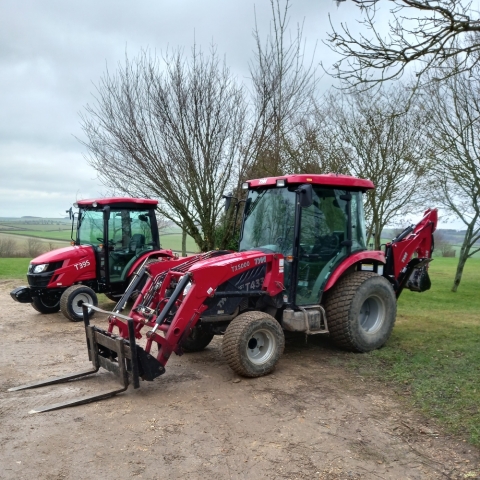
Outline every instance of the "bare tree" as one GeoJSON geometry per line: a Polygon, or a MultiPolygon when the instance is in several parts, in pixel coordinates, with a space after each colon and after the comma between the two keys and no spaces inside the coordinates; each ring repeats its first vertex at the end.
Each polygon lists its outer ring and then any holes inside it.
{"type": "Polygon", "coordinates": [[[288,142],[284,143],[282,150],[286,165],[286,173],[311,173],[315,174],[334,173],[348,174],[350,170],[349,165],[339,146],[339,132],[331,120],[332,116],[329,110],[329,105],[315,105],[315,111],[296,126],[288,142]]]}
{"type": "Polygon", "coordinates": [[[250,68],[252,84],[252,108],[255,120],[255,148],[256,160],[248,173],[253,177],[282,175],[288,168],[284,154],[295,137],[295,130],[313,111],[317,82],[312,59],[306,63],[303,36],[303,25],[297,25],[295,35],[289,36],[289,17],[290,1],[286,0],[282,7],[281,0],[270,0],[272,15],[271,28],[265,42],[262,41],[262,36],[256,23],[253,34],[256,46],[250,68]]]}
{"type": "MultiPolygon", "coordinates": [[[[424,103],[429,115],[430,128],[428,130],[428,136],[433,145],[431,152],[432,160],[432,172],[438,192],[437,200],[449,213],[463,222],[466,227],[466,232],[461,248],[452,291],[458,291],[466,261],[479,251],[480,231],[480,82],[479,78],[480,68],[476,65],[471,75],[464,72],[448,79],[440,84],[433,81],[424,97],[424,103]]],[[[431,76],[436,74],[432,71],[431,76]]]]}
{"type": "Polygon", "coordinates": [[[39,255],[44,252],[43,246],[41,240],[35,237],[28,237],[26,241],[26,253],[27,257],[33,258],[38,256],[39,255]]]}
{"type": "Polygon", "coordinates": [[[402,217],[409,215],[413,208],[417,207],[425,201],[421,196],[423,179],[427,170],[425,150],[425,144],[422,140],[423,123],[422,112],[414,104],[407,112],[405,106],[411,96],[406,88],[382,89],[375,93],[371,91],[359,92],[348,96],[340,94],[331,94],[328,99],[330,120],[335,124],[336,136],[331,139],[336,142],[337,155],[343,156],[352,175],[372,180],[376,189],[366,195],[365,212],[367,220],[367,244],[373,235],[376,250],[380,248],[380,235],[385,226],[402,217]]]}
{"type": "Polygon", "coordinates": [[[10,238],[0,238],[0,258],[10,258],[14,257],[17,251],[17,243],[14,239],[10,238]]]}
{"type": "MultiPolygon", "coordinates": [[[[359,22],[364,28],[360,33],[353,33],[344,22],[338,27],[331,25],[332,31],[328,36],[326,44],[342,57],[334,66],[335,76],[351,86],[361,86],[365,88],[387,80],[398,79],[404,74],[408,65],[414,65],[417,83],[421,83],[425,73],[434,67],[437,79],[446,79],[459,73],[469,71],[478,63],[480,47],[480,12],[472,6],[472,2],[461,0],[388,0],[390,19],[387,33],[384,32],[385,22],[379,23],[376,17],[380,6],[387,4],[387,0],[351,0],[360,10],[362,18],[359,22]],[[449,58],[456,58],[455,69],[448,62],[449,58]]],[[[338,4],[347,0],[336,0],[338,4]]]]}
{"type": "Polygon", "coordinates": [[[442,257],[455,257],[456,252],[451,243],[447,239],[445,234],[440,230],[436,230],[434,234],[435,253],[442,257]]]}
{"type": "Polygon", "coordinates": [[[93,105],[87,105],[82,116],[82,126],[88,140],[83,142],[89,149],[87,160],[97,171],[104,184],[127,194],[157,197],[160,201],[159,212],[186,231],[195,241],[201,250],[213,250],[216,224],[222,205],[222,194],[229,189],[236,188],[251,154],[248,142],[250,136],[246,120],[247,110],[243,87],[236,83],[225,64],[220,61],[213,46],[208,57],[194,47],[188,60],[180,50],[166,55],[160,60],[150,52],[143,52],[133,62],[126,58],[124,65],[119,65],[116,74],[106,72],[97,87],[97,95],[93,105]]]}

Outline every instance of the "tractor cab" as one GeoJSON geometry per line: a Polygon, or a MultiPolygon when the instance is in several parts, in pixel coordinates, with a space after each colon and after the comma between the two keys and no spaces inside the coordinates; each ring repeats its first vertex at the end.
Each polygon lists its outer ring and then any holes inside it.
{"type": "Polygon", "coordinates": [[[79,209],[78,213],[75,245],[89,245],[93,247],[95,254],[99,282],[112,286],[125,282],[132,266],[138,258],[146,253],[160,248],[158,230],[155,212],[157,200],[125,198],[107,198],[96,200],[82,200],[73,205],[79,209]]]}
{"type": "Polygon", "coordinates": [[[370,181],[341,175],[327,175],[296,175],[255,180],[242,185],[248,192],[244,212],[240,242],[240,251],[260,250],[269,253],[281,253],[284,258],[284,275],[285,289],[284,302],[292,308],[318,304],[330,275],[340,263],[353,253],[366,250],[365,230],[362,193],[374,186],[370,181]]]}

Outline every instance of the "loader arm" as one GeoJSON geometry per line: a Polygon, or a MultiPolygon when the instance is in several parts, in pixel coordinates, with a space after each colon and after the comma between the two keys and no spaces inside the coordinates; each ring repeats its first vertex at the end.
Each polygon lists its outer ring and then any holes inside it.
{"type": "Polygon", "coordinates": [[[437,209],[429,209],[425,211],[423,218],[416,225],[412,225],[406,228],[403,232],[390,242],[385,245],[385,250],[386,264],[384,268],[383,274],[393,285],[397,298],[398,298],[404,288],[420,292],[430,289],[430,281],[428,275],[428,265],[431,261],[434,244],[433,235],[437,227],[438,215],[437,209]]]}
{"type": "MultiPolygon", "coordinates": [[[[258,251],[232,254],[199,262],[192,266],[187,273],[170,270],[164,278],[162,289],[176,282],[176,287],[158,315],[141,324],[153,327],[147,334],[146,352],[149,353],[154,342],[158,345],[157,361],[164,367],[172,352],[182,354],[181,344],[188,336],[202,314],[209,307],[204,303],[210,298],[226,298],[232,296],[261,296],[265,295],[273,297],[283,292],[283,256],[278,254],[268,254],[258,251]],[[266,266],[265,276],[261,284],[250,289],[217,292],[218,287],[234,277],[264,265],[266,266]],[[188,284],[188,291],[183,293],[188,284]]],[[[160,292],[160,296],[165,299],[164,292],[160,292]]],[[[132,315],[139,325],[140,321],[132,315]]]]}

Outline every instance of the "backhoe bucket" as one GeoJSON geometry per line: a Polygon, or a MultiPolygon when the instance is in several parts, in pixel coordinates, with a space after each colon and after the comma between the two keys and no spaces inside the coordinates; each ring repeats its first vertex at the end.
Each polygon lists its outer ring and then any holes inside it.
{"type": "Polygon", "coordinates": [[[134,389],[139,388],[140,384],[139,379],[152,380],[165,372],[165,368],[152,356],[136,345],[133,319],[120,314],[104,311],[93,305],[84,303],[82,307],[87,343],[88,355],[93,365],[93,369],[31,383],[11,388],[7,391],[16,391],[35,388],[43,386],[66,382],[96,373],[101,367],[115,374],[120,382],[121,388],[111,391],[79,398],[29,411],[29,413],[39,413],[84,404],[111,397],[126,390],[131,383],[134,389]],[[128,340],[91,325],[89,323],[88,309],[112,315],[127,323],[129,335],[128,340]]]}

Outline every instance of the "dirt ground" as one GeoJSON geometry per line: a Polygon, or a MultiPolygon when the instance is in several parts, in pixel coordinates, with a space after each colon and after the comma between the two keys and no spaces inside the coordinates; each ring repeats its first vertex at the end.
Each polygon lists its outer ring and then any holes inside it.
{"type": "MultiPolygon", "coordinates": [[[[173,479],[415,479],[480,478],[480,452],[460,439],[449,437],[434,424],[406,408],[405,402],[382,384],[375,384],[340,367],[341,352],[331,347],[325,338],[311,337],[306,345],[304,335],[287,339],[285,352],[274,374],[256,379],[238,378],[226,365],[221,353],[221,338],[216,337],[204,352],[171,357],[164,376],[108,400],[42,414],[28,414],[32,408],[114,388],[117,383],[107,371],[79,381],[20,392],[7,392],[8,388],[31,381],[89,368],[83,325],[67,321],[61,314],[39,315],[28,305],[13,303],[8,293],[18,282],[2,281],[0,289],[0,479],[121,479],[135,477],[146,479],[168,478],[173,479]]],[[[95,317],[94,324],[106,326],[105,318],[95,317]]]]}

